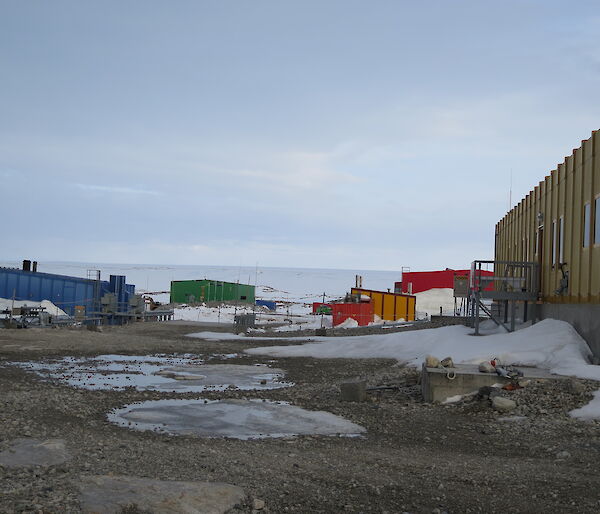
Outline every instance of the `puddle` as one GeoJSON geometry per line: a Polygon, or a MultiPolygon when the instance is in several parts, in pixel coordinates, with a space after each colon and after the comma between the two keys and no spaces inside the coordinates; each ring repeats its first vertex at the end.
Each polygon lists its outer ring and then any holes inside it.
{"type": "Polygon", "coordinates": [[[366,431],[364,428],[335,415],[324,411],[310,411],[282,402],[275,402],[263,400],[242,400],[228,399],[215,401],[203,400],[170,400],[148,401],[134,404],[115,410],[108,414],[109,421],[125,427],[140,430],[149,430],[177,435],[196,435],[202,437],[221,437],[245,439],[285,437],[297,435],[332,435],[357,436],[366,431]]]}
{"type": "MultiPolygon", "coordinates": [[[[281,381],[285,371],[261,365],[206,364],[204,360],[190,356],[160,356],[101,355],[93,358],[78,358],[68,357],[58,360],[42,362],[15,362],[10,364],[32,371],[41,377],[57,379],[74,387],[92,390],[121,390],[132,386],[138,390],[152,390],[168,392],[183,392],[221,391],[232,387],[243,390],[258,390],[288,387],[293,384],[281,381]]],[[[210,356],[208,360],[215,358],[228,358],[236,354],[210,356]]]]}

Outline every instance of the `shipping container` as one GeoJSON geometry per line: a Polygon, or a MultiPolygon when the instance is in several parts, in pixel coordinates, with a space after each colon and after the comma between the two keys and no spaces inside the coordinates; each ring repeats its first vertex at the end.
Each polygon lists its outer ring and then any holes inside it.
{"type": "Polygon", "coordinates": [[[403,320],[408,321],[415,321],[415,313],[416,297],[411,295],[396,293],[368,290],[369,289],[351,288],[351,294],[356,295],[365,295],[370,297],[373,308],[374,315],[379,316],[382,320],[391,321],[403,320]]]}
{"type": "Polygon", "coordinates": [[[256,305],[265,307],[271,311],[276,311],[276,301],[256,299],[256,305]]]}
{"type": "Polygon", "coordinates": [[[313,302],[312,307],[312,314],[331,314],[331,304],[329,303],[317,302],[313,302]]]}
{"type": "Polygon", "coordinates": [[[373,312],[373,304],[370,302],[362,302],[360,303],[334,303],[330,304],[332,316],[333,316],[332,323],[334,327],[339,325],[350,318],[356,320],[359,326],[366,326],[373,321],[374,317],[373,312]]]}
{"type": "Polygon", "coordinates": [[[171,281],[170,300],[173,303],[191,303],[214,302],[238,302],[255,304],[255,286],[251,285],[211,280],[204,279],[202,280],[171,281]]]}

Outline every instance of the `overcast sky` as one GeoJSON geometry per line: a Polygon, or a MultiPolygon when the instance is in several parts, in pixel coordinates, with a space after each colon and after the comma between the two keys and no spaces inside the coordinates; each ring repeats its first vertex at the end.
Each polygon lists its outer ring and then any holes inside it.
{"type": "Polygon", "coordinates": [[[0,0],[0,180],[1,258],[132,263],[242,265],[378,269],[466,267],[474,258],[492,258],[494,225],[508,210],[511,169],[515,204],[600,124],[600,4],[596,1],[321,1],[42,1],[0,0]]]}

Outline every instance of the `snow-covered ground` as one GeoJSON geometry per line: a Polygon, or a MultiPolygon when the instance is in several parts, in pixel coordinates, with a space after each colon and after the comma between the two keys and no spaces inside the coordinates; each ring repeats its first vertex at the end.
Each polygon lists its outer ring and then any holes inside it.
{"type": "Polygon", "coordinates": [[[29,307],[44,307],[46,312],[54,316],[68,316],[63,310],[59,308],[50,301],[46,300],[39,302],[27,300],[25,301],[19,301],[15,300],[13,304],[13,299],[0,298],[0,311],[10,309],[14,306],[15,308],[20,307],[28,306],[29,307]]]}
{"type": "MultiPolygon", "coordinates": [[[[284,357],[306,356],[318,358],[392,358],[412,366],[420,366],[428,354],[441,358],[451,356],[456,363],[478,363],[495,358],[506,364],[534,366],[548,370],[552,373],[600,381],[600,366],[589,365],[590,349],[569,323],[548,319],[513,333],[494,331],[489,335],[477,337],[470,335],[473,330],[463,326],[452,326],[433,329],[351,337],[317,338],[317,342],[291,346],[276,346],[247,349],[246,353],[284,357]]],[[[571,412],[573,416],[589,419],[600,418],[600,394],[598,393],[589,405],[571,412]]]]}
{"type": "MultiPolygon", "coordinates": [[[[256,322],[259,327],[275,326],[273,330],[282,332],[321,328],[321,316],[312,315],[309,308],[301,306],[285,307],[279,307],[275,312],[250,305],[240,305],[236,306],[224,304],[219,306],[209,306],[205,304],[189,306],[181,306],[174,309],[174,320],[182,320],[229,324],[233,324],[235,315],[256,313],[256,322]]],[[[331,315],[324,315],[323,320],[323,327],[332,327],[331,315]]]]}
{"type": "Polygon", "coordinates": [[[453,289],[447,288],[436,288],[421,292],[415,294],[416,300],[416,308],[417,318],[420,319],[428,317],[432,315],[439,315],[441,307],[443,315],[453,315],[455,306],[453,289]]]}

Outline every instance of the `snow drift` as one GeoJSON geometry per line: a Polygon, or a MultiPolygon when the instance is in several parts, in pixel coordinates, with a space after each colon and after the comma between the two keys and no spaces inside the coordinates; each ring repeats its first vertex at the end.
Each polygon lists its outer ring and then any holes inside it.
{"type": "MultiPolygon", "coordinates": [[[[463,326],[457,326],[401,332],[389,334],[333,338],[320,338],[319,342],[292,346],[263,347],[245,350],[251,354],[260,354],[282,357],[305,356],[319,358],[392,358],[409,365],[420,366],[428,354],[441,358],[451,356],[456,363],[468,363],[475,364],[496,357],[506,364],[534,366],[548,370],[553,373],[600,381],[600,367],[589,364],[591,353],[587,345],[570,324],[556,320],[548,319],[513,333],[499,333],[478,337],[470,335],[473,330],[463,326]]],[[[590,404],[574,411],[572,415],[585,418],[600,417],[600,393],[590,404]]]]}

